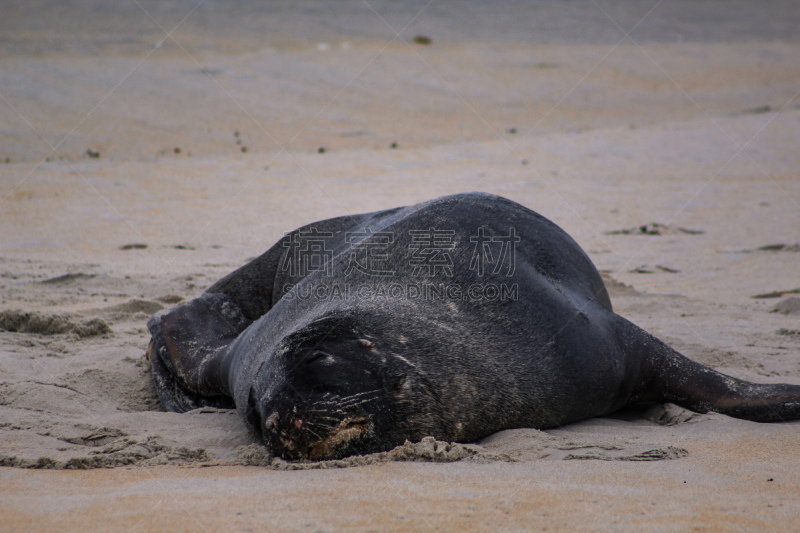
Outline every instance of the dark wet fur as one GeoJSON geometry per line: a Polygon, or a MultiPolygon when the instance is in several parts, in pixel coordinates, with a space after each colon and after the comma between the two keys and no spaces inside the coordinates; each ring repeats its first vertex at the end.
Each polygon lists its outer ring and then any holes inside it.
{"type": "Polygon", "coordinates": [[[728,377],[691,361],[614,312],[601,278],[588,257],[565,232],[543,217],[504,198],[478,193],[449,196],[414,206],[321,221],[292,232],[259,257],[216,283],[197,299],[153,316],[147,324],[153,337],[149,352],[154,380],[165,409],[181,412],[202,406],[235,407],[254,433],[276,454],[289,458],[324,458],[379,451],[430,435],[442,440],[473,441],[500,430],[519,427],[547,428],[610,413],[640,401],[672,402],[700,412],[711,410],[742,418],[764,422],[800,419],[800,386],[755,384],[728,377]],[[352,252],[359,253],[359,246],[346,243],[346,233],[369,231],[394,233],[385,265],[396,270],[390,283],[444,282],[468,287],[475,283],[517,284],[518,300],[408,299],[302,299],[286,290],[294,285],[296,292],[325,283],[373,284],[382,280],[356,271],[344,276],[352,252]],[[421,277],[408,268],[410,230],[429,229],[455,230],[452,276],[421,277]],[[481,225],[489,235],[507,235],[511,226],[519,237],[513,274],[506,269],[479,276],[470,267],[474,251],[469,239],[481,225]],[[291,242],[311,229],[330,233],[326,247],[333,251],[332,272],[294,272],[284,266],[291,242]]]}

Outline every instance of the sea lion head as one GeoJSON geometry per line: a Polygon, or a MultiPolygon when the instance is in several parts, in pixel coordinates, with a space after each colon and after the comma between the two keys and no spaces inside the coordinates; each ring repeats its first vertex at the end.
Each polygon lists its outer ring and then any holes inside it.
{"type": "Polygon", "coordinates": [[[282,339],[274,355],[262,369],[263,378],[260,382],[270,384],[264,391],[255,391],[255,403],[248,418],[256,431],[273,454],[282,458],[321,460],[386,450],[403,443],[406,438],[420,438],[425,435],[425,425],[411,422],[420,418],[413,413],[428,402],[412,402],[411,383],[416,381],[407,358],[394,354],[395,350],[375,335],[371,335],[350,316],[328,316],[303,327],[282,339]]]}

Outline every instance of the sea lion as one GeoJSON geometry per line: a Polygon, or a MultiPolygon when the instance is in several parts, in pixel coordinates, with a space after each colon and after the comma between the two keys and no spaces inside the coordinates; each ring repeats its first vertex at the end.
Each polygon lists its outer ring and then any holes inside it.
{"type": "Polygon", "coordinates": [[[152,336],[148,353],[159,397],[166,410],[181,412],[208,405],[237,409],[249,428],[275,455],[290,459],[323,459],[384,450],[430,435],[442,440],[471,442],[503,429],[526,427],[545,429],[611,413],[640,401],[672,402],[698,412],[714,411],[756,421],[777,421],[800,418],[800,386],[755,384],[726,376],[690,360],[614,312],[599,272],[576,242],[550,220],[510,200],[487,194],[471,193],[444,197],[416,205],[319,221],[288,233],[267,252],[212,285],[203,295],[175,308],[158,312],[147,323],[152,336]]]}

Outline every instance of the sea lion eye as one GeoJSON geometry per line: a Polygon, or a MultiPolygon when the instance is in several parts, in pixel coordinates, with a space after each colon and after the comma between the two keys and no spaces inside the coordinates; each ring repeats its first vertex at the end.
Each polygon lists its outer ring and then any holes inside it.
{"type": "Polygon", "coordinates": [[[410,392],[412,388],[411,382],[407,375],[400,379],[393,385],[392,390],[393,394],[397,397],[401,395],[404,395],[410,392]]]}
{"type": "Polygon", "coordinates": [[[333,364],[335,361],[334,357],[330,354],[320,350],[314,350],[311,354],[306,360],[306,364],[311,364],[316,362],[320,362],[326,364],[333,364]]]}

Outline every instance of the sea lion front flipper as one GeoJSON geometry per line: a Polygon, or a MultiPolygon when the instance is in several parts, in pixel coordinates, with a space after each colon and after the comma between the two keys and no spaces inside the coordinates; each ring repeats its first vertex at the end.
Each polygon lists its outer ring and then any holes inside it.
{"type": "Polygon", "coordinates": [[[350,246],[347,241],[349,232],[370,232],[369,228],[400,212],[402,207],[369,213],[343,216],[314,222],[288,233],[264,253],[213,284],[205,292],[213,294],[225,294],[239,307],[246,318],[253,321],[266,314],[285,292],[285,286],[296,284],[307,274],[321,269],[332,257],[333,252],[350,246]],[[317,261],[322,264],[305,264],[317,261]]]}
{"type": "Polygon", "coordinates": [[[285,236],[263,254],[222,278],[206,290],[206,294],[223,294],[228,296],[231,300],[241,311],[247,319],[254,321],[268,312],[273,305],[274,295],[273,295],[275,280],[282,259],[287,249],[283,244],[289,238],[285,236]]]}
{"type": "Polygon", "coordinates": [[[251,323],[229,297],[223,294],[205,294],[182,305],[154,314],[147,323],[152,336],[148,352],[155,385],[162,404],[168,411],[183,412],[205,406],[231,408],[235,406],[230,394],[227,376],[231,344],[251,323]]]}

